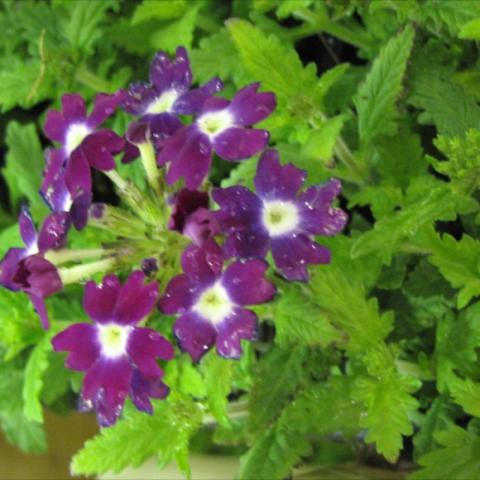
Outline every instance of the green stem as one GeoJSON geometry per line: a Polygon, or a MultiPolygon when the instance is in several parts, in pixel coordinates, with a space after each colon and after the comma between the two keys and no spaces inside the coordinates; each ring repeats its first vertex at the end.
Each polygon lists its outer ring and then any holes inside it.
{"type": "Polygon", "coordinates": [[[137,145],[140,152],[141,156],[142,163],[146,173],[148,181],[150,185],[154,192],[160,195],[160,176],[158,167],[156,161],[155,151],[153,146],[151,142],[147,142],[137,145]]]}
{"type": "Polygon", "coordinates": [[[74,77],[76,81],[98,92],[105,92],[110,93],[112,89],[110,83],[95,74],[83,65],[78,67],[75,73],[74,77]]]}
{"type": "Polygon", "coordinates": [[[128,186],[128,182],[123,179],[118,173],[116,170],[111,170],[109,171],[105,171],[103,172],[117,187],[121,192],[126,191],[128,186]]]}
{"type": "Polygon", "coordinates": [[[101,257],[109,253],[107,250],[101,248],[99,249],[65,249],[48,251],[45,255],[45,258],[50,262],[57,266],[64,263],[67,263],[71,261],[80,261],[93,258],[101,257]]]}
{"type": "Polygon", "coordinates": [[[64,285],[80,282],[88,278],[97,273],[107,273],[116,264],[116,260],[112,258],[91,263],[79,265],[74,267],[66,268],[62,268],[58,270],[61,280],[64,285]]]}

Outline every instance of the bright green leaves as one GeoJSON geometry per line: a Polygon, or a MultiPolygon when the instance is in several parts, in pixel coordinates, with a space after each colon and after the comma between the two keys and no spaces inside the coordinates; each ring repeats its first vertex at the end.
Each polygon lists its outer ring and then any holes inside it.
{"type": "Polygon", "coordinates": [[[469,414],[480,418],[480,384],[473,381],[467,378],[463,380],[459,378],[455,378],[450,381],[448,386],[451,394],[453,397],[456,403],[460,404],[465,411],[469,414]]]}
{"type": "Polygon", "coordinates": [[[412,480],[430,480],[438,478],[447,478],[450,480],[469,480],[473,478],[480,469],[480,438],[473,427],[465,430],[458,426],[452,426],[447,430],[439,432],[434,435],[435,440],[441,447],[421,457],[418,462],[422,468],[409,477],[412,480]]]}
{"type": "Polygon", "coordinates": [[[155,0],[145,0],[136,6],[132,19],[132,24],[135,25],[151,19],[165,20],[169,20],[177,18],[185,12],[187,8],[187,4],[186,0],[171,0],[168,2],[159,2],[155,0]]]}
{"type": "Polygon", "coordinates": [[[390,40],[380,52],[365,80],[359,89],[354,103],[358,113],[359,133],[362,144],[368,144],[381,135],[390,135],[396,132],[396,119],[398,115],[395,104],[402,87],[402,82],[413,43],[414,33],[412,27],[406,27],[402,33],[390,40]]]}
{"type": "Polygon", "coordinates": [[[84,447],[73,459],[71,467],[73,473],[77,475],[101,474],[108,472],[118,472],[129,466],[138,467],[151,457],[157,455],[162,464],[166,464],[183,454],[188,447],[188,441],[200,426],[201,416],[199,409],[192,401],[177,395],[171,395],[168,400],[155,402],[153,417],[141,412],[131,410],[125,418],[112,427],[104,430],[92,440],[87,441],[84,447]]]}

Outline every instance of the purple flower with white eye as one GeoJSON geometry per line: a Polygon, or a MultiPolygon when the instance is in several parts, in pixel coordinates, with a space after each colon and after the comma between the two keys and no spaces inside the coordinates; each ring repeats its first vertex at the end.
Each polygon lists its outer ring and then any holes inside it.
{"type": "Polygon", "coordinates": [[[96,96],[92,112],[87,117],[85,102],[79,94],[65,94],[62,98],[62,111],[51,110],[47,113],[47,117],[44,127],[46,135],[49,139],[62,145],[54,155],[59,157],[54,160],[57,165],[66,162],[65,183],[74,197],[80,192],[91,192],[92,182],[90,167],[103,171],[115,169],[115,163],[113,155],[123,150],[124,140],[111,130],[98,128],[115,110],[121,102],[125,94],[123,90],[111,95],[101,93],[96,96]]]}
{"type": "Polygon", "coordinates": [[[216,235],[220,233],[220,228],[213,212],[208,209],[209,203],[209,198],[208,193],[194,190],[183,189],[176,193],[172,201],[173,206],[168,225],[168,229],[177,231],[190,238],[194,244],[200,245],[211,239],[216,235]]]}
{"type": "Polygon", "coordinates": [[[107,275],[99,286],[92,281],[86,283],[84,299],[84,309],[94,323],[79,323],[70,326],[52,339],[54,350],[70,352],[65,362],[67,367],[79,371],[86,372],[81,396],[83,408],[93,408],[97,410],[97,418],[101,426],[113,425],[121,413],[126,398],[129,394],[139,410],[151,413],[152,407],[149,398],[162,398],[168,393],[168,389],[161,381],[164,374],[156,359],[170,360],[174,353],[173,347],[166,339],[153,329],[137,326],[141,321],[150,314],[156,303],[158,294],[158,286],[156,282],[144,284],[145,275],[138,271],[132,273],[122,287],[116,275],[107,275]]]}
{"type": "Polygon", "coordinates": [[[346,213],[341,209],[332,207],[332,201],[340,194],[341,182],[334,179],[323,185],[312,186],[300,192],[306,178],[306,172],[290,164],[284,166],[280,164],[277,151],[269,150],[262,153],[254,181],[257,194],[242,186],[236,186],[224,189],[214,189],[213,198],[221,208],[215,213],[223,232],[227,235],[224,250],[228,257],[233,256],[242,258],[265,257],[267,252],[271,249],[276,266],[287,279],[304,281],[308,279],[307,264],[330,263],[330,250],[312,240],[313,235],[333,236],[343,229],[348,219],[346,213]]]}
{"type": "Polygon", "coordinates": [[[174,325],[174,333],[182,349],[190,354],[193,360],[197,361],[214,345],[221,356],[228,358],[239,358],[242,352],[240,340],[245,339],[252,341],[256,338],[257,324],[256,314],[244,306],[268,302],[275,294],[275,286],[264,278],[267,265],[263,260],[255,259],[244,262],[237,261],[223,269],[224,260],[221,249],[211,240],[201,247],[191,245],[186,249],[182,257],[182,266],[185,273],[174,277],[168,284],[165,295],[160,299],[159,306],[165,314],[180,314],[174,325]]]}
{"type": "Polygon", "coordinates": [[[23,290],[30,298],[40,317],[43,326],[48,329],[48,317],[44,303],[44,298],[62,289],[62,283],[55,267],[42,257],[50,250],[56,250],[65,246],[68,231],[70,227],[70,216],[65,213],[55,213],[48,216],[43,223],[38,234],[27,207],[22,207],[19,217],[19,228],[25,247],[9,249],[0,262],[0,285],[13,291],[23,290]]]}
{"type": "Polygon", "coordinates": [[[165,52],[158,52],[152,62],[150,69],[149,82],[139,82],[131,85],[122,104],[123,109],[128,113],[140,116],[149,120],[156,116],[162,115],[164,124],[171,124],[182,125],[176,115],[186,115],[195,114],[199,112],[205,101],[223,88],[222,82],[216,77],[203,86],[191,90],[192,74],[186,48],[178,47],[176,53],[176,58],[172,61],[165,52]]]}
{"type": "Polygon", "coordinates": [[[92,192],[78,189],[74,196],[67,187],[66,180],[66,170],[63,164],[63,161],[57,150],[51,149],[47,149],[45,153],[46,165],[43,176],[44,176],[40,191],[41,195],[49,207],[54,212],[64,212],[69,213],[73,224],[78,231],[84,228],[88,219],[88,212],[92,199],[92,192]]]}
{"type": "Polygon", "coordinates": [[[248,158],[265,148],[269,139],[269,133],[265,130],[250,128],[255,124],[267,118],[274,110],[276,106],[275,94],[268,92],[258,93],[259,83],[254,83],[243,88],[235,95],[231,102],[222,98],[211,98],[205,102],[195,122],[178,130],[173,136],[166,141],[164,147],[157,157],[157,161],[162,165],[170,162],[166,177],[167,183],[172,184],[184,176],[187,189],[197,189],[208,174],[211,163],[213,151],[222,159],[230,161],[237,161],[248,158]]]}

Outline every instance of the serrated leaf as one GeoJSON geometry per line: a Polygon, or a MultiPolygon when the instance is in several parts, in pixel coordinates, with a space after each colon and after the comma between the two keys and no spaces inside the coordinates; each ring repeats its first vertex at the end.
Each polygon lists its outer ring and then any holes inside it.
{"type": "Polygon", "coordinates": [[[184,0],[170,0],[166,2],[155,0],[144,0],[136,6],[131,22],[133,26],[152,19],[165,20],[171,20],[179,17],[187,10],[187,2],[184,0]]]}
{"type": "Polygon", "coordinates": [[[198,428],[201,421],[201,415],[199,409],[191,400],[181,399],[174,399],[155,402],[153,416],[137,411],[131,411],[126,418],[119,421],[115,426],[102,430],[101,434],[86,442],[84,448],[74,456],[71,465],[71,472],[76,475],[98,475],[108,472],[119,472],[128,466],[138,467],[151,457],[158,454],[162,465],[170,462],[185,446],[189,439],[198,428]]]}
{"type": "Polygon", "coordinates": [[[457,377],[449,381],[448,386],[450,392],[454,399],[468,414],[480,417],[480,384],[475,382],[468,378],[462,379],[457,377]]]}
{"type": "Polygon", "coordinates": [[[392,135],[396,130],[396,119],[397,115],[395,104],[397,98],[401,91],[403,77],[405,73],[407,62],[413,45],[414,33],[411,27],[407,26],[402,33],[391,39],[381,50],[365,80],[360,86],[354,103],[358,113],[359,133],[362,144],[369,144],[381,135],[392,135]]]}
{"type": "Polygon", "coordinates": [[[345,119],[345,115],[339,115],[327,120],[316,129],[311,132],[302,148],[301,153],[302,156],[311,161],[326,161],[331,160],[334,152],[334,148],[343,126],[345,119]]]}
{"type": "Polygon", "coordinates": [[[476,40],[480,40],[480,18],[475,18],[477,19],[472,20],[461,26],[458,36],[463,39],[476,40]]]}

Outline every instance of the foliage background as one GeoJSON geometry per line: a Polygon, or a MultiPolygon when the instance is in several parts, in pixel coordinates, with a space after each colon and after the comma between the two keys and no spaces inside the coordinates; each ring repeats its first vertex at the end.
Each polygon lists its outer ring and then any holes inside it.
{"type": "MultiPolygon", "coordinates": [[[[166,378],[175,393],[157,405],[152,418],[127,407],[124,420],[91,440],[73,460],[73,472],[87,474],[117,471],[157,454],[161,466],[174,459],[188,476],[188,451],[197,450],[242,455],[239,478],[284,478],[292,472],[301,479],[303,462],[315,465],[317,478],[362,477],[363,466],[372,464],[386,469],[413,471],[411,479],[470,479],[480,468],[480,373],[478,357],[480,342],[480,259],[478,187],[480,183],[480,71],[477,52],[480,35],[480,2],[476,0],[156,0],[0,1],[0,86],[2,171],[0,178],[0,255],[20,241],[15,223],[20,203],[28,201],[37,220],[47,213],[37,194],[47,144],[41,128],[47,108],[58,105],[62,93],[76,91],[90,99],[99,91],[112,92],[146,76],[150,59],[159,48],[172,54],[179,44],[190,49],[195,81],[201,83],[218,74],[225,82],[227,97],[246,83],[259,80],[263,89],[276,92],[279,109],[265,124],[284,160],[307,170],[312,184],[334,176],[342,179],[344,187],[341,205],[349,211],[350,221],[344,235],[323,241],[333,250],[333,264],[310,269],[313,276],[308,284],[288,284],[276,278],[281,293],[274,302],[257,309],[263,325],[261,339],[236,363],[209,354],[198,367],[181,355],[169,367],[166,378]]],[[[52,330],[43,332],[31,307],[21,295],[0,290],[0,424],[8,440],[28,451],[44,450],[43,406],[63,413],[75,408],[81,378],[63,368],[61,356],[51,354],[50,337],[69,323],[82,319],[81,288],[72,288],[49,302],[55,321],[52,330]]],[[[224,186],[240,183],[251,186],[256,158],[232,168],[224,163],[215,163],[212,180],[224,186]]],[[[119,201],[100,176],[94,188],[97,200],[119,201]]],[[[87,246],[98,240],[98,232],[72,236],[71,245],[87,246]]],[[[128,119],[119,113],[112,126],[122,134],[128,119]]],[[[121,172],[143,182],[136,163],[121,172]]],[[[167,331],[170,320],[157,316],[154,323],[167,331]]]]}

